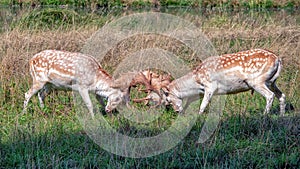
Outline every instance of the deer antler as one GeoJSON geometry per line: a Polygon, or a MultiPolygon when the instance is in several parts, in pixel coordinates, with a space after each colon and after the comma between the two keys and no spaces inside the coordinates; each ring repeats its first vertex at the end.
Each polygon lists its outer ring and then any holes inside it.
{"type": "Polygon", "coordinates": [[[132,100],[137,103],[144,102],[145,106],[146,105],[151,101],[156,103],[156,106],[162,104],[162,102],[167,103],[165,102],[164,102],[166,97],[164,97],[164,95],[161,91],[162,89],[166,89],[168,85],[171,81],[171,76],[170,74],[164,75],[166,74],[158,74],[152,71],[148,70],[141,72],[136,76],[132,80],[130,87],[136,87],[137,84],[140,84],[145,85],[146,89],[147,90],[143,90],[139,89],[139,91],[143,91],[147,93],[147,96],[143,98],[135,99],[132,100]]]}
{"type": "Polygon", "coordinates": [[[151,76],[149,72],[150,71],[143,71],[145,72],[140,72],[136,75],[135,76],[132,80],[130,84],[130,87],[135,87],[139,84],[144,85],[146,87],[146,91],[149,93],[152,89],[151,82],[151,76]]]}

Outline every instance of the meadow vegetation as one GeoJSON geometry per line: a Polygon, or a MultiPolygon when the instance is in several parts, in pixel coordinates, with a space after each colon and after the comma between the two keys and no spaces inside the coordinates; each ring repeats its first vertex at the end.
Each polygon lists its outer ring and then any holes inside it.
{"type": "Polygon", "coordinates": [[[103,7],[108,8],[112,8],[117,6],[130,7],[140,7],[153,6],[157,7],[162,6],[186,6],[193,7],[212,8],[216,7],[229,8],[252,8],[250,9],[259,8],[299,8],[300,2],[296,0],[212,0],[153,0],[77,0],[79,1],[71,0],[62,1],[58,0],[0,0],[0,4],[5,5],[11,5],[28,6],[30,5],[35,7],[41,5],[43,6],[48,5],[68,5],[72,6],[89,8],[94,9],[103,7]]]}
{"type": "MultiPolygon", "coordinates": [[[[72,9],[51,8],[39,9],[30,9],[24,8],[15,14],[8,10],[2,10],[6,18],[0,20],[3,26],[0,35],[0,157],[0,168],[167,168],[298,168],[300,164],[300,77],[299,73],[300,67],[300,16],[298,11],[271,11],[263,10],[259,12],[252,10],[239,12],[222,10],[207,10],[195,9],[188,12],[180,9],[166,10],[166,12],[177,15],[197,25],[211,41],[219,54],[235,52],[253,48],[264,48],[273,51],[282,58],[284,67],[277,83],[287,96],[287,112],[285,117],[278,117],[279,104],[276,99],[273,104],[271,113],[267,116],[262,115],[265,105],[265,99],[255,92],[252,96],[250,92],[227,96],[226,104],[218,129],[210,139],[204,144],[196,145],[206,114],[199,117],[196,124],[182,142],[168,152],[155,156],[143,159],[126,158],[111,154],[102,149],[89,138],[78,121],[70,92],[60,91],[54,91],[46,99],[45,103],[46,107],[42,109],[38,106],[38,98],[34,97],[29,106],[27,114],[21,114],[23,106],[24,94],[29,88],[31,84],[31,79],[28,70],[28,61],[35,53],[47,49],[54,49],[79,52],[87,39],[106,23],[121,16],[137,12],[133,10],[97,12],[86,12],[82,13],[72,9]]],[[[162,116],[150,124],[143,126],[131,122],[120,116],[115,112],[112,117],[105,114],[106,119],[117,129],[126,133],[134,134],[157,135],[170,125],[177,115],[171,108],[163,112],[162,116]]],[[[101,64],[112,74],[116,64],[112,58],[125,52],[129,44],[118,46],[118,53],[111,54],[101,64]]],[[[191,68],[200,61],[178,50],[178,54],[190,61],[191,68]]],[[[17,3],[14,1],[0,1],[2,3],[17,3]]],[[[264,1],[275,4],[276,0],[264,1]]],[[[173,52],[171,46],[164,46],[173,52]]],[[[245,2],[243,1],[225,1],[229,2],[245,2]]],[[[288,1],[296,4],[298,1],[288,1]]]]}

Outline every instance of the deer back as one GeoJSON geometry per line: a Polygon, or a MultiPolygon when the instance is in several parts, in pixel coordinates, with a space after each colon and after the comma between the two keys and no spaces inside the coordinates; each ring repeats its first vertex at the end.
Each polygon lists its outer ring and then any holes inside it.
{"type": "Polygon", "coordinates": [[[260,76],[265,81],[269,80],[274,75],[281,64],[281,60],[273,53],[269,51],[261,49],[252,49],[254,50],[249,50],[231,54],[227,54],[217,57],[211,57],[203,61],[193,72],[198,75],[197,77],[199,82],[204,81],[215,80],[213,79],[209,79],[214,77],[214,76],[218,78],[223,77],[220,79],[225,79],[228,77],[234,76],[238,78],[247,80],[252,79],[258,79],[260,76]]]}
{"type": "Polygon", "coordinates": [[[93,57],[89,56],[79,53],[73,53],[64,51],[50,50],[45,50],[35,55],[29,62],[30,66],[30,71],[34,81],[39,81],[48,82],[53,84],[58,87],[69,88],[73,85],[82,85],[82,86],[94,88],[97,82],[102,81],[105,83],[110,83],[112,78],[105,72],[93,57]]]}

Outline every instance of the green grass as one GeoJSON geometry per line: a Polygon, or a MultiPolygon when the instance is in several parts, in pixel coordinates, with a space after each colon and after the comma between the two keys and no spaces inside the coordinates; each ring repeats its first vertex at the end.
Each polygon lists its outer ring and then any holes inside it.
{"type": "Polygon", "coordinates": [[[113,167],[129,168],[138,166],[142,168],[146,167],[171,168],[210,167],[223,168],[232,167],[236,168],[252,167],[265,168],[269,166],[278,168],[287,167],[295,167],[299,165],[299,140],[296,129],[300,121],[299,116],[290,116],[283,118],[279,118],[276,116],[264,117],[260,111],[255,114],[250,116],[244,115],[232,115],[223,117],[218,129],[214,135],[207,143],[197,146],[195,143],[198,138],[202,122],[201,117],[190,133],[181,143],[171,150],[160,155],[143,159],[137,159],[125,158],[110,154],[102,149],[91,140],[85,133],[75,117],[75,113],[73,112],[67,115],[51,114],[47,118],[36,112],[22,116],[12,116],[20,113],[15,112],[11,112],[11,118],[6,118],[2,117],[6,124],[1,126],[1,166],[5,166],[5,168],[16,167],[24,168],[28,167],[53,168],[60,167],[65,168],[76,167],[80,168],[107,167],[113,167]]]}
{"type": "MultiPolygon", "coordinates": [[[[283,168],[287,167],[296,168],[299,164],[299,127],[300,115],[289,112],[286,117],[279,117],[277,113],[266,117],[262,113],[264,109],[264,100],[260,95],[247,93],[228,96],[225,109],[218,128],[210,139],[204,144],[196,145],[206,115],[200,116],[192,130],[184,140],[175,147],[167,152],[156,156],[143,159],[126,158],[110,154],[93,142],[86,134],[76,116],[76,111],[72,105],[72,99],[70,93],[64,92],[53,92],[46,100],[46,108],[40,109],[38,105],[38,100],[35,96],[29,106],[29,114],[21,115],[23,96],[24,91],[19,89],[20,95],[13,101],[6,100],[6,104],[2,105],[0,110],[1,154],[0,164],[5,168],[37,168],[103,168],[114,168],[118,167],[125,168],[137,167],[142,168],[200,168],[204,167],[223,168],[244,168],[248,167],[255,168],[283,168]]],[[[170,110],[163,113],[160,118],[145,126],[130,122],[116,112],[112,117],[105,115],[109,123],[117,129],[131,136],[144,136],[155,135],[160,133],[169,126],[172,119],[176,118],[177,114],[170,110]]],[[[273,108],[278,112],[278,102],[274,102],[273,108]]]]}
{"type": "MultiPolygon", "coordinates": [[[[274,101],[270,115],[264,116],[265,99],[256,93],[251,96],[250,92],[228,96],[221,120],[217,129],[209,140],[203,144],[196,144],[207,114],[199,116],[191,131],[177,146],[166,152],[156,156],[140,159],[122,157],[107,152],[92,141],[87,135],[77,118],[71,92],[55,91],[46,98],[44,109],[40,108],[37,97],[33,97],[29,105],[27,114],[21,114],[25,92],[29,89],[31,82],[28,72],[27,60],[35,53],[43,49],[51,48],[75,51],[79,51],[86,39],[90,37],[101,25],[93,24],[99,21],[107,21],[114,18],[114,14],[95,16],[87,22],[82,21],[85,16],[90,14],[79,15],[79,20],[71,13],[62,9],[44,9],[17,16],[11,28],[1,33],[0,52],[1,71],[0,80],[0,168],[299,168],[300,164],[300,142],[299,138],[300,108],[299,64],[298,60],[300,52],[298,46],[300,42],[295,35],[299,33],[299,23],[294,21],[299,19],[299,15],[282,16],[282,13],[274,16],[268,13],[257,13],[253,11],[245,13],[210,12],[208,16],[201,16],[194,13],[183,14],[182,17],[201,25],[204,33],[210,38],[220,53],[228,53],[256,47],[263,47],[272,50],[283,57],[284,68],[278,80],[278,86],[287,94],[287,103],[294,106],[294,110],[289,110],[285,117],[278,116],[279,104],[277,100],[274,101]],[[54,12],[62,13],[73,18],[77,22],[63,22],[59,16],[57,22],[62,23],[63,29],[53,26],[55,18],[54,12]],[[51,18],[43,23],[43,18],[51,18]]],[[[106,120],[116,129],[132,136],[153,136],[166,130],[178,115],[170,109],[166,109],[160,117],[149,124],[140,124],[129,121],[118,112],[114,112],[112,116],[105,115],[106,120]]],[[[198,110],[200,101],[193,107],[198,110]]],[[[140,105],[140,109],[146,108],[140,105]]],[[[102,109],[99,104],[98,108],[102,109]]]]}

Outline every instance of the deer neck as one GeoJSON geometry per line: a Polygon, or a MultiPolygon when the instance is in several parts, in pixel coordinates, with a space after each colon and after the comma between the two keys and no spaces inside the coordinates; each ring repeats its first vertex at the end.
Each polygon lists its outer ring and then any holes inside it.
{"type": "Polygon", "coordinates": [[[191,72],[184,76],[180,78],[173,81],[170,85],[170,92],[175,95],[179,98],[185,98],[199,95],[200,93],[204,93],[203,88],[196,80],[196,75],[191,72]]]}
{"type": "Polygon", "coordinates": [[[113,82],[113,80],[111,79],[105,79],[98,81],[96,84],[96,94],[97,94],[103,97],[108,97],[113,93],[114,93],[116,89],[112,88],[111,86],[113,82]]]}

